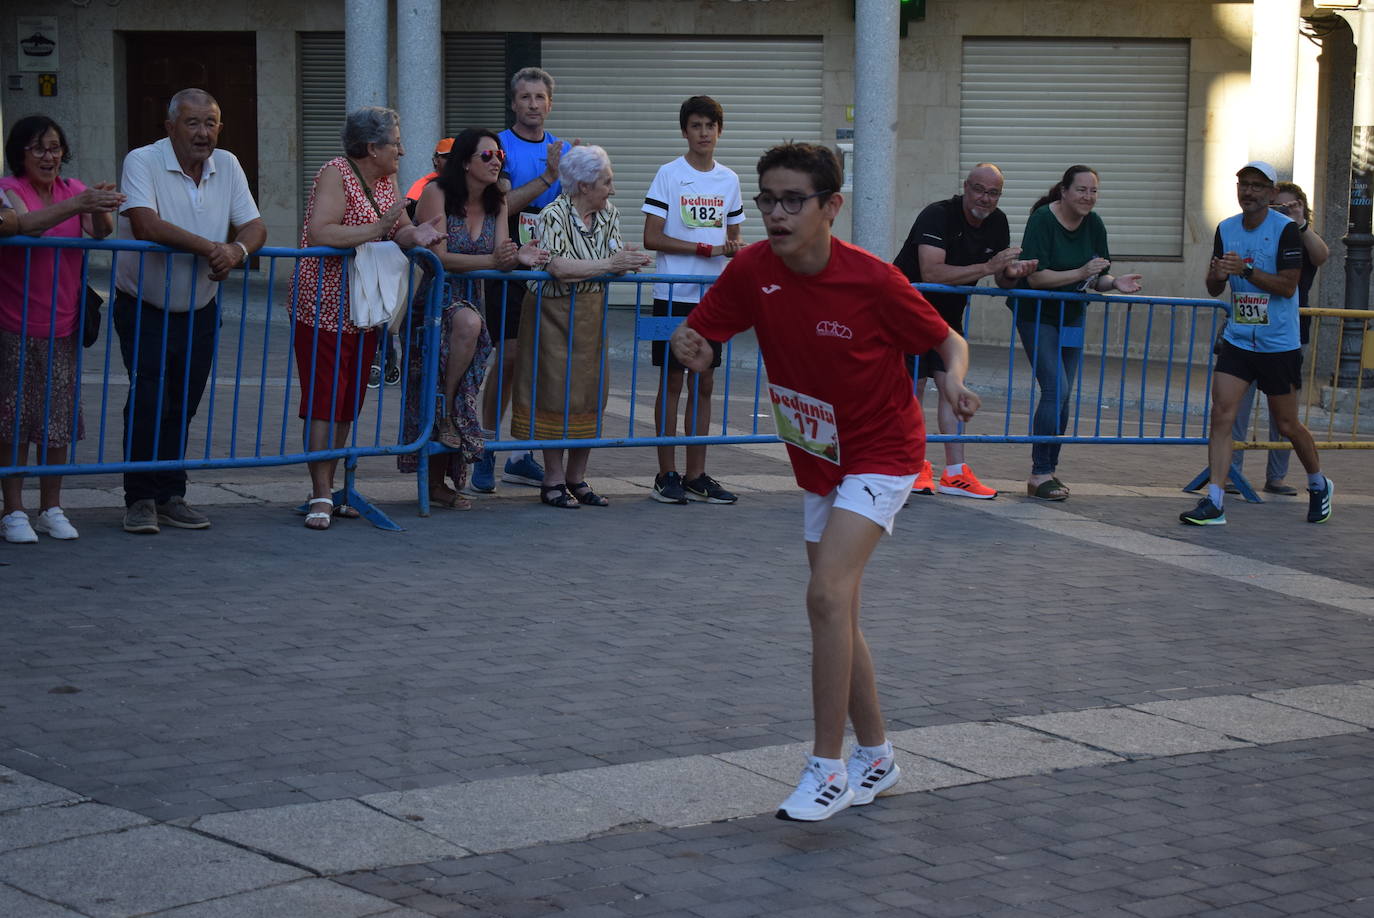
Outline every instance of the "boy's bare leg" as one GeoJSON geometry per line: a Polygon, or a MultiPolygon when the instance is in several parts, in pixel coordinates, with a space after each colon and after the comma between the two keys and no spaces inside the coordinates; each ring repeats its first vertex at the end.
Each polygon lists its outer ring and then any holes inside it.
{"type": "MultiPolygon", "coordinates": [[[[683,424],[683,430],[693,430],[696,436],[706,436],[710,433],[711,413],[711,397],[713,390],[713,372],[709,369],[701,373],[690,372],[687,377],[683,424]]],[[[686,447],[685,479],[690,483],[705,473],[707,447],[690,445],[686,447]]]]}
{"type": "MultiPolygon", "coordinates": [[[[675,366],[665,367],[655,396],[654,415],[655,428],[660,436],[675,437],[677,428],[677,408],[682,387],[684,371],[675,366]]],[[[659,474],[675,471],[675,448],[671,446],[657,446],[656,450],[659,474]]]]}
{"type": "Polygon", "coordinates": [[[885,741],[871,658],[858,626],[860,586],[864,569],[884,530],[875,523],[851,510],[833,509],[819,543],[806,543],[811,572],[806,599],[812,635],[812,675],[815,742],[812,753],[820,758],[841,759],[846,718],[853,712],[859,743],[873,746],[885,741]]]}

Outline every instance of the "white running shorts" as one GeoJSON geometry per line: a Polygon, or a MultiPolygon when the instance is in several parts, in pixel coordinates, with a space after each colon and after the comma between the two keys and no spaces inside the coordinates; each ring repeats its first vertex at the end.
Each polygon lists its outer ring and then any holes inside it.
{"type": "Polygon", "coordinates": [[[820,542],[832,509],[837,507],[851,511],[871,520],[891,535],[895,517],[908,499],[916,476],[894,476],[879,474],[846,475],[837,487],[825,497],[804,491],[804,533],[806,542],[820,542]]]}

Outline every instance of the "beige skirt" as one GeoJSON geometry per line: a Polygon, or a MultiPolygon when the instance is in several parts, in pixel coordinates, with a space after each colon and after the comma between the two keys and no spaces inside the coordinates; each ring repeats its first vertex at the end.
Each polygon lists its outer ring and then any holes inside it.
{"type": "Polygon", "coordinates": [[[523,440],[588,439],[600,436],[599,421],[606,399],[606,342],[604,336],[605,302],[600,294],[580,294],[575,301],[570,297],[543,297],[527,292],[523,301],[518,340],[518,371],[513,392],[511,437],[523,440]],[[536,328],[539,334],[536,363],[536,328]]]}

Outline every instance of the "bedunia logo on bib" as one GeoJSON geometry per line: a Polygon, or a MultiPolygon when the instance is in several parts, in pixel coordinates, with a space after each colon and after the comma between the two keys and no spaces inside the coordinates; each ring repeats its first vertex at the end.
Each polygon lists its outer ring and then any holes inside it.
{"type": "Polygon", "coordinates": [[[835,321],[823,320],[816,327],[816,332],[818,336],[830,336],[845,339],[852,339],[853,335],[852,330],[848,327],[835,321]]]}

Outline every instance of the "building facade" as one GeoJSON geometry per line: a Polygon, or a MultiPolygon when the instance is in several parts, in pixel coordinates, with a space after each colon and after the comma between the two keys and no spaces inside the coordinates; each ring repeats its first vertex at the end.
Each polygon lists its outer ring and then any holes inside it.
{"type": "MultiPolygon", "coordinates": [[[[1008,180],[1003,205],[1017,240],[1030,204],[1072,163],[1085,162],[1101,172],[1100,212],[1109,229],[1116,272],[1143,272],[1152,295],[1199,296],[1215,223],[1235,211],[1234,171],[1276,132],[1292,153],[1278,167],[1308,189],[1334,257],[1322,274],[1320,303],[1341,300],[1354,49],[1349,30],[1338,21],[1310,23],[1311,4],[1288,0],[1237,2],[1110,0],[930,0],[900,43],[900,77],[886,90],[898,136],[896,207],[886,258],[893,256],[922,205],[957,192],[967,168],[982,160],[1002,164],[1008,180]],[[1292,44],[1272,66],[1252,58],[1261,33],[1292,44]],[[1266,82],[1275,71],[1295,89],[1291,114],[1266,82]]],[[[499,129],[507,125],[506,77],[521,65],[542,65],[559,80],[549,130],[605,146],[612,157],[627,240],[640,237],[638,205],[657,166],[681,152],[676,107],[688,94],[707,93],[725,104],[726,124],[718,158],[739,172],[751,197],[754,162],[764,147],[788,138],[852,146],[856,42],[853,0],[527,0],[518,4],[416,0],[436,6],[443,36],[439,66],[418,65],[396,39],[397,3],[387,6],[389,26],[374,42],[386,62],[386,99],[395,105],[398,85],[429,87],[441,98],[442,125],[412,124],[403,108],[404,181],[428,171],[433,141],[475,124],[499,129]]],[[[222,146],[238,154],[250,176],[274,245],[295,245],[311,175],[339,150],[338,131],[345,108],[345,35],[355,0],[305,0],[293,4],[230,0],[209,6],[162,0],[52,4],[41,23],[55,32],[57,64],[50,78],[20,62],[19,44],[33,19],[9,4],[0,14],[1,113],[7,122],[40,111],[63,123],[76,154],[67,171],[88,181],[115,179],[126,150],[161,136],[166,100],[179,87],[201,85],[222,100],[222,146]]],[[[745,238],[761,238],[758,216],[751,211],[745,238]]],[[[1006,336],[1000,329],[972,329],[980,337],[1006,336]]]]}

